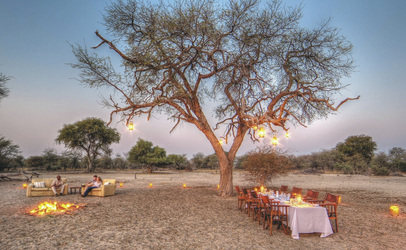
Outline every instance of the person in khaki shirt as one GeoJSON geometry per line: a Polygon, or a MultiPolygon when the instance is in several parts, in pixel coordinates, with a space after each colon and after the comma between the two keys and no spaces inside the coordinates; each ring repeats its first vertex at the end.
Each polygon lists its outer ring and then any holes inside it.
{"type": "Polygon", "coordinates": [[[52,182],[51,186],[53,193],[54,191],[55,196],[58,196],[57,189],[61,188],[60,189],[60,194],[62,197],[65,186],[62,180],[61,181],[61,176],[58,175],[54,181],[52,182]]]}

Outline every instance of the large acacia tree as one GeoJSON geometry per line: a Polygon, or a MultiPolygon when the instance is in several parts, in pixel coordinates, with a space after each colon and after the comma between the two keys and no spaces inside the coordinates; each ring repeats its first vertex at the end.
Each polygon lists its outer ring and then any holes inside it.
{"type": "Polygon", "coordinates": [[[94,172],[94,160],[103,153],[111,152],[109,146],[113,143],[118,143],[120,139],[120,136],[116,129],[108,127],[104,121],[98,118],[87,118],[72,124],[65,124],[62,129],[58,131],[58,136],[55,141],[60,144],[64,144],[68,149],[75,150],[84,151],[88,162],[87,171],[94,172]]]}
{"type": "Polygon", "coordinates": [[[101,43],[94,47],[99,53],[90,53],[87,48],[79,45],[72,45],[77,61],[73,67],[81,70],[81,81],[92,87],[108,86],[115,92],[103,101],[112,109],[110,119],[118,113],[128,123],[133,117],[146,115],[149,120],[152,113],[162,111],[174,120],[174,129],[182,122],[192,123],[206,136],[219,160],[220,170],[220,195],[227,196],[233,193],[233,163],[237,152],[247,134],[251,140],[257,140],[256,127],[265,126],[272,130],[280,129],[287,130],[295,123],[303,126],[317,118],[325,117],[350,99],[334,102],[334,95],[344,87],[340,80],[351,73],[353,66],[351,55],[352,46],[328,21],[313,29],[300,27],[301,8],[286,8],[278,1],[261,3],[257,0],[230,0],[227,4],[209,0],[189,0],[155,4],[143,0],[114,1],[107,8],[103,19],[108,35],[95,31],[101,43]],[[118,71],[100,48],[107,45],[114,55],[122,60],[122,68],[118,71]],[[216,120],[212,124],[203,109],[205,100],[217,103],[215,110],[216,120]],[[228,155],[224,150],[215,131],[219,128],[230,147],[228,155]]]}

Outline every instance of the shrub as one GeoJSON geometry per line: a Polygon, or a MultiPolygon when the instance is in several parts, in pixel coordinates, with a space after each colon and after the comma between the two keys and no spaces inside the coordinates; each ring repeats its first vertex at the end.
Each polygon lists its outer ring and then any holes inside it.
{"type": "Polygon", "coordinates": [[[273,177],[274,178],[277,176],[288,172],[288,170],[293,166],[287,155],[287,152],[280,149],[275,149],[269,146],[264,146],[248,153],[245,159],[242,164],[243,168],[248,171],[248,179],[255,182],[260,185],[264,185],[268,182],[271,182],[273,177]]]}
{"type": "Polygon", "coordinates": [[[375,166],[371,167],[372,173],[375,175],[384,176],[388,176],[390,172],[390,170],[384,167],[380,167],[375,166]]]}

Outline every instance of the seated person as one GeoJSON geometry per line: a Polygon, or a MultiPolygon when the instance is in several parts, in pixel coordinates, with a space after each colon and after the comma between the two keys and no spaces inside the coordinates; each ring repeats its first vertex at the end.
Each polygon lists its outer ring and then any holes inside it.
{"type": "Polygon", "coordinates": [[[93,186],[95,182],[96,184],[97,180],[97,175],[94,175],[93,178],[93,180],[85,184],[86,189],[88,187],[89,187],[93,186]]]}
{"type": "Polygon", "coordinates": [[[60,192],[61,197],[63,194],[63,193],[65,186],[62,180],[61,181],[61,176],[58,175],[55,180],[51,183],[51,188],[54,193],[55,196],[58,196],[57,189],[59,188],[61,189],[60,192]]]}
{"type": "Polygon", "coordinates": [[[82,196],[82,197],[86,197],[91,190],[95,188],[100,188],[102,184],[102,180],[101,177],[97,177],[97,179],[95,183],[94,182],[92,186],[87,186],[87,187],[83,195],[82,196]]]}

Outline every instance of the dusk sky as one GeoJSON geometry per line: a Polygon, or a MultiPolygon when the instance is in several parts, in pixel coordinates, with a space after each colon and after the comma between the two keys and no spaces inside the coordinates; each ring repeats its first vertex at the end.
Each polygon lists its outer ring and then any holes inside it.
{"type": "MultiPolygon", "coordinates": [[[[94,33],[97,29],[108,38],[102,24],[102,15],[106,6],[111,1],[95,0],[72,0],[66,1],[44,0],[39,1],[25,0],[1,0],[0,5],[0,72],[12,79],[6,83],[11,93],[0,102],[0,134],[18,145],[24,156],[41,155],[46,148],[55,148],[60,153],[64,150],[63,146],[54,144],[58,131],[65,124],[70,124],[88,117],[96,117],[108,121],[110,111],[99,104],[101,100],[100,96],[108,94],[106,90],[88,89],[77,80],[79,72],[67,64],[76,62],[69,44],[80,44],[89,47],[97,45],[99,41],[94,33]]],[[[341,28],[341,34],[354,44],[353,57],[357,68],[351,77],[343,80],[349,85],[336,100],[362,95],[359,100],[346,103],[336,114],[310,124],[308,128],[298,127],[290,127],[291,138],[287,140],[281,138],[279,147],[287,148],[297,155],[306,154],[332,148],[339,142],[344,141],[348,136],[365,134],[371,136],[378,146],[377,152],[381,151],[385,152],[394,147],[406,148],[406,87],[404,76],[406,69],[406,0],[309,0],[299,1],[292,0],[284,2],[289,5],[303,4],[303,13],[302,26],[313,27],[332,16],[331,26],[341,28]]],[[[127,153],[136,143],[138,138],[148,140],[161,147],[165,148],[168,154],[187,154],[189,158],[200,151],[206,155],[214,152],[210,144],[201,132],[191,125],[185,124],[176,129],[171,135],[169,131],[174,124],[165,117],[157,115],[148,122],[145,117],[134,119],[135,131],[128,131],[123,124],[115,122],[110,126],[117,128],[121,135],[121,143],[112,145],[115,154],[127,153]]],[[[260,143],[253,144],[247,137],[238,155],[241,155],[257,146],[270,141],[269,136],[260,143]]],[[[218,136],[222,136],[222,131],[218,131],[218,136]]]]}

